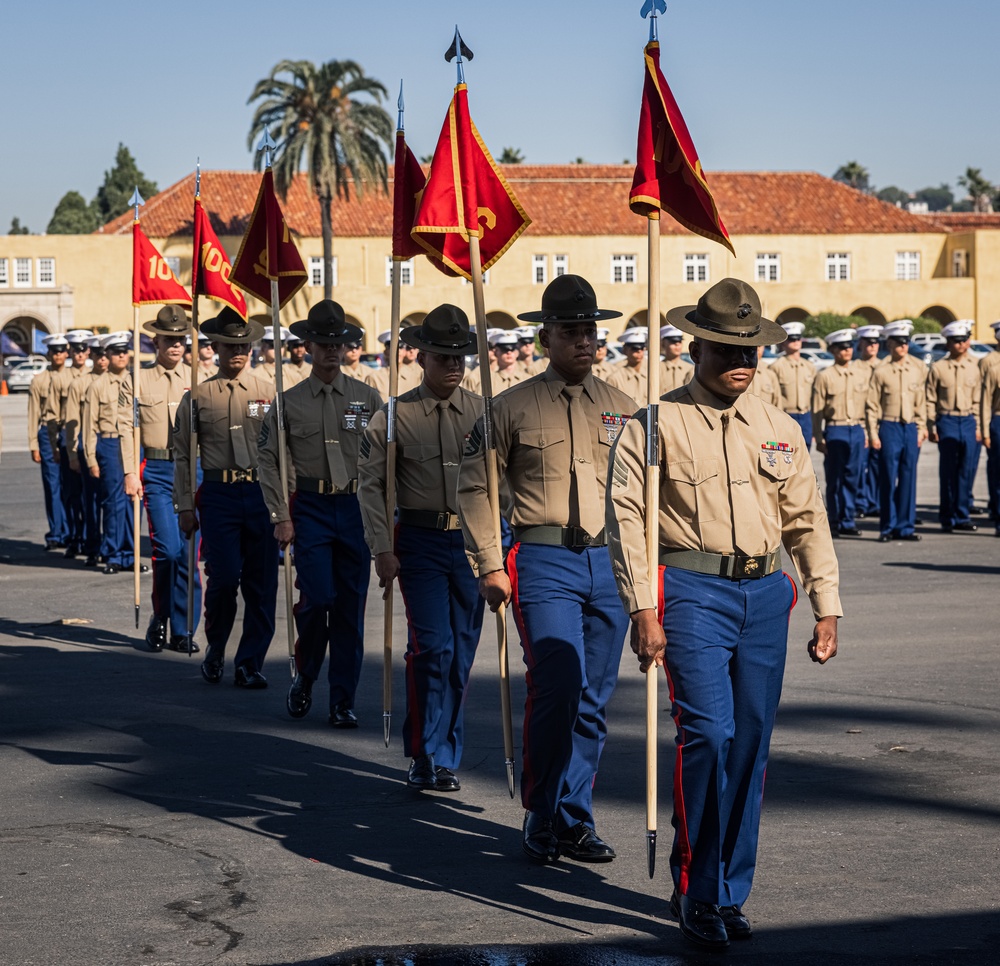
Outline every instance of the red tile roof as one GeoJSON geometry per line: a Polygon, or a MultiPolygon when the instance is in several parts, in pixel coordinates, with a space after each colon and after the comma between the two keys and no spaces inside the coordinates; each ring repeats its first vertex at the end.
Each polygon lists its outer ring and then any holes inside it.
{"type": "Polygon", "coordinates": [[[935,212],[920,217],[926,217],[935,224],[946,228],[952,231],[964,231],[980,229],[993,229],[1000,228],[1000,212],[984,213],[962,212],[935,212]]]}
{"type": "MultiPolygon", "coordinates": [[[[911,233],[946,232],[951,226],[939,220],[913,214],[813,172],[717,172],[706,175],[730,235],[911,233]]],[[[533,222],[527,232],[541,236],[640,235],[646,232],[645,220],[629,211],[627,201],[634,168],[623,165],[522,165],[503,165],[504,174],[533,222]]],[[[202,198],[219,235],[242,235],[258,191],[260,175],[252,172],[202,171],[202,198]]],[[[160,238],[191,233],[194,181],[193,173],[150,199],[139,214],[147,236],[160,238]]],[[[333,232],[338,237],[383,237],[391,234],[391,197],[368,189],[362,198],[333,204],[333,232]]],[[[281,206],[293,231],[308,237],[320,236],[319,205],[301,174],[281,206]]],[[[132,219],[131,211],[97,230],[103,234],[128,234],[132,219]]],[[[688,232],[668,217],[661,221],[662,234],[683,235],[688,232]]]]}

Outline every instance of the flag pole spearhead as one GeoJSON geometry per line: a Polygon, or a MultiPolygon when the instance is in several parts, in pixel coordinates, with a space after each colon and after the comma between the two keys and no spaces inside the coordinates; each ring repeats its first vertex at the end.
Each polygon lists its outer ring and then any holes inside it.
{"type": "Polygon", "coordinates": [[[456,24],[454,38],[451,44],[445,53],[445,58],[448,63],[456,59],[457,77],[457,83],[461,84],[465,83],[463,60],[471,61],[474,55],[470,48],[464,43],[461,37],[458,26],[456,24]]]}
{"type": "Polygon", "coordinates": [[[196,175],[195,196],[200,198],[200,186],[201,178],[200,159],[200,155],[196,161],[196,175]]]}
{"type": "Polygon", "coordinates": [[[132,195],[129,201],[129,205],[133,207],[134,211],[134,220],[139,221],[139,207],[144,206],[145,202],[141,195],[137,186],[136,186],[132,195]]]}
{"type": "Polygon", "coordinates": [[[270,134],[269,130],[266,126],[260,141],[257,146],[257,152],[264,151],[264,156],[265,168],[271,167],[271,156],[272,150],[276,145],[270,134]]]}
{"type": "Polygon", "coordinates": [[[650,18],[650,24],[649,41],[654,42],[658,40],[657,25],[657,18],[659,14],[666,12],[666,4],[665,0],[645,0],[640,12],[642,19],[650,18]]]}
{"type": "Polygon", "coordinates": [[[403,81],[401,78],[400,85],[399,94],[397,102],[397,132],[404,131],[404,108],[403,85],[403,81]]]}

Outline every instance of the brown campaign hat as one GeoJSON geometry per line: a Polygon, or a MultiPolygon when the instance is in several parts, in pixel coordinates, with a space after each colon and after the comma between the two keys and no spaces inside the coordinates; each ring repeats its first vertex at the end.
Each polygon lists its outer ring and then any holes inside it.
{"type": "Polygon", "coordinates": [[[620,317],[623,313],[612,310],[602,310],[598,308],[596,296],[592,285],[580,276],[567,274],[559,276],[547,285],[542,295],[540,311],[523,313],[516,316],[519,320],[535,322],[563,322],[596,321],[620,317]]]}
{"type": "Polygon", "coordinates": [[[288,327],[294,336],[304,341],[320,344],[341,345],[349,342],[362,341],[363,333],[361,328],[346,321],[344,310],[340,304],[332,300],[325,299],[310,308],[306,319],[294,322],[288,327]]]}
{"type": "Polygon", "coordinates": [[[181,305],[166,305],[158,313],[155,320],[151,320],[143,323],[142,328],[153,335],[181,336],[190,332],[191,321],[181,305]]]}
{"type": "Polygon", "coordinates": [[[452,304],[445,303],[431,310],[420,325],[409,326],[400,332],[400,340],[416,349],[444,355],[472,355],[477,353],[475,336],[471,334],[468,318],[465,312],[452,304]]]}
{"type": "Polygon", "coordinates": [[[231,307],[225,306],[216,317],[207,320],[199,326],[200,334],[207,337],[209,341],[233,344],[250,344],[259,340],[263,334],[264,328],[261,324],[253,320],[245,320],[231,307]]]}
{"type": "Polygon", "coordinates": [[[725,278],[708,289],[695,305],[675,307],[666,313],[668,321],[683,331],[708,341],[737,345],[769,345],[784,342],[787,336],[781,325],[762,317],[759,297],[753,288],[744,281],[732,278],[725,278]]]}

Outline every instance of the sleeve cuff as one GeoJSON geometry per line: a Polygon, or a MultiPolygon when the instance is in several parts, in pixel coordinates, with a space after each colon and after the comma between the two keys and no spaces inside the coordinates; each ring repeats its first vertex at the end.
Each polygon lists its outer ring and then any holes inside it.
{"type": "Polygon", "coordinates": [[[814,616],[816,620],[826,617],[832,616],[840,618],[844,616],[839,595],[836,591],[815,592],[809,595],[814,616]]]}
{"type": "Polygon", "coordinates": [[[626,610],[630,615],[638,611],[648,609],[657,610],[657,599],[654,595],[652,587],[647,583],[620,588],[619,593],[626,610]]]}

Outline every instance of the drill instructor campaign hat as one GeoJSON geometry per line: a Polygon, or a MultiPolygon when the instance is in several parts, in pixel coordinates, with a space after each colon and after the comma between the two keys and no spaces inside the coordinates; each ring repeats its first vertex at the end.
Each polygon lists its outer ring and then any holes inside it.
{"type": "Polygon", "coordinates": [[[725,278],[708,289],[695,305],[682,306],[671,309],[666,314],[669,323],[689,334],[708,341],[734,345],[758,346],[785,342],[786,331],[774,321],[762,317],[759,296],[747,282],[732,278],[725,278]]]}

